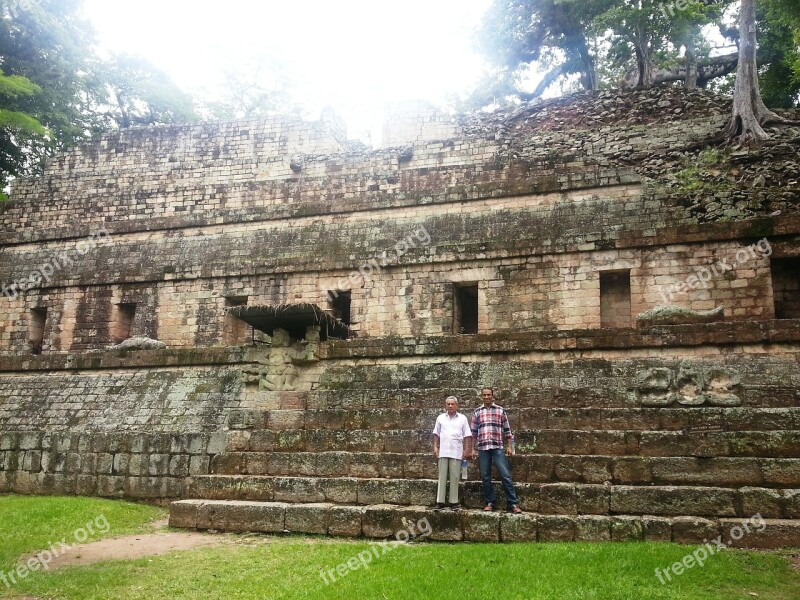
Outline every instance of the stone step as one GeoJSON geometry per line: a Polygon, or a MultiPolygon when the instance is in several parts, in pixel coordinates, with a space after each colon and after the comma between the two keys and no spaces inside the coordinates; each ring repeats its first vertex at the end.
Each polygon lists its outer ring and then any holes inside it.
{"type": "MultiPolygon", "coordinates": [[[[344,381],[333,387],[324,380],[320,382],[320,388],[303,397],[305,405],[295,407],[312,409],[339,408],[345,409],[410,407],[419,408],[437,408],[444,405],[444,399],[450,395],[458,396],[462,412],[480,406],[478,387],[464,388],[464,381],[477,381],[481,379],[435,379],[433,365],[426,373],[429,377],[428,381],[399,381],[389,385],[382,381],[378,366],[369,365],[370,375],[375,381],[357,381],[350,367],[343,375],[344,381]]],[[[542,380],[542,385],[534,388],[516,388],[512,390],[499,390],[498,404],[512,408],[550,407],[556,408],[607,407],[624,407],[635,408],[643,405],[660,406],[664,400],[658,397],[650,401],[639,396],[628,384],[635,379],[635,373],[626,379],[624,375],[609,373],[605,381],[582,386],[576,375],[579,369],[565,361],[560,365],[571,371],[553,381],[542,380]]],[[[744,384],[737,392],[737,405],[723,404],[720,406],[791,407],[797,404],[796,383],[778,378],[763,379],[757,384],[744,384]]],[[[609,362],[605,361],[605,368],[609,368],[609,362]]],[[[705,403],[706,407],[718,405],[705,403]]],[[[671,406],[680,407],[675,401],[671,406]]],[[[281,407],[271,404],[275,408],[281,407]]]]}
{"type": "MultiPolygon", "coordinates": [[[[604,430],[629,430],[646,431],[706,429],[727,431],[800,430],[800,406],[777,408],[736,407],[732,408],[689,407],[675,408],[525,408],[509,407],[508,412],[512,427],[516,430],[537,429],[604,430]]],[[[242,409],[231,411],[227,420],[227,427],[232,430],[328,430],[332,431],[355,430],[385,431],[392,430],[431,430],[442,408],[393,408],[378,407],[362,409],[242,409]]]]}
{"type": "MultiPolygon", "coordinates": [[[[648,456],[756,456],[768,458],[790,458],[800,456],[800,431],[739,431],[735,432],[675,431],[603,431],[532,429],[516,431],[517,454],[643,455],[648,456]]],[[[375,431],[288,430],[280,432],[257,430],[236,430],[227,432],[226,452],[318,452],[337,451],[362,452],[383,452],[405,454],[430,454],[432,447],[432,434],[430,429],[375,431]]]]}
{"type": "MultiPolygon", "coordinates": [[[[527,510],[549,514],[646,514],[745,517],[758,512],[766,518],[800,518],[800,489],[779,489],[755,487],[729,488],[713,486],[637,486],[563,483],[541,484],[516,483],[520,504],[527,510]]],[[[431,479],[365,479],[341,477],[322,478],[230,475],[195,477],[186,494],[189,498],[294,502],[325,502],[341,504],[434,504],[437,482],[431,479]]],[[[467,481],[460,485],[459,499],[467,507],[478,508],[483,506],[482,487],[478,481],[467,481]]],[[[496,482],[496,497],[503,503],[504,495],[496,482]]]]}
{"type": "MultiPolygon", "coordinates": [[[[518,455],[509,458],[515,481],[534,483],[558,482],[633,484],[695,485],[791,487],[800,485],[800,459],[792,458],[723,457],[719,458],[631,456],[587,455],[518,455]]],[[[297,452],[277,453],[260,452],[256,453],[223,453],[212,458],[211,469],[212,474],[297,475],[328,477],[345,476],[367,478],[437,478],[437,461],[431,454],[403,454],[356,452],[297,452]]],[[[469,471],[471,479],[479,478],[476,461],[471,461],[469,471]]]]}
{"type": "MultiPolygon", "coordinates": [[[[745,518],[706,518],[687,516],[666,517],[647,515],[548,515],[529,512],[520,515],[472,510],[434,512],[427,506],[397,506],[382,504],[359,506],[324,503],[294,504],[290,503],[218,500],[183,500],[171,503],[169,525],[178,528],[240,532],[315,534],[405,541],[411,538],[445,541],[495,542],[616,541],[650,541],[701,544],[710,543],[714,551],[718,546],[711,541],[719,537],[719,543],[731,547],[772,548],[800,546],[800,520],[767,519],[756,516],[745,518]]],[[[379,544],[370,549],[376,559],[391,549],[391,545],[379,544]]]]}

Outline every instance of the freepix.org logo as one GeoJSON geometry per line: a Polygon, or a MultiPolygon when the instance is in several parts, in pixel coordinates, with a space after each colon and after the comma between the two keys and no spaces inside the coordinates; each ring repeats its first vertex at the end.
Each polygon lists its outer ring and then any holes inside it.
{"type": "Polygon", "coordinates": [[[54,275],[60,271],[72,266],[97,246],[110,243],[112,237],[105,228],[93,233],[87,238],[78,242],[74,248],[66,249],[39,266],[26,277],[1,286],[2,292],[9,299],[16,299],[20,293],[26,292],[39,286],[48,284],[54,275]]]}

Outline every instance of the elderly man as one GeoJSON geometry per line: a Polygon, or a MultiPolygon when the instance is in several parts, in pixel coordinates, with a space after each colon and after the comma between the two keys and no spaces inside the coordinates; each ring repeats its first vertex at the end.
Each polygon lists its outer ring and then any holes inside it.
{"type": "MultiPolygon", "coordinates": [[[[494,402],[493,389],[486,387],[481,390],[482,405],[473,411],[471,426],[474,442],[473,447],[477,449],[481,474],[486,511],[494,510],[496,499],[491,477],[491,468],[494,463],[500,476],[506,500],[507,509],[514,514],[521,513],[507,457],[514,454],[514,439],[505,410],[494,402]],[[503,447],[504,439],[506,443],[506,449],[504,454],[503,447]]],[[[475,458],[475,450],[470,455],[475,458]]]]}
{"type": "Polygon", "coordinates": [[[472,434],[468,420],[463,414],[458,413],[458,399],[454,396],[448,396],[445,401],[446,411],[437,418],[433,432],[434,436],[434,454],[438,460],[438,471],[439,475],[436,506],[434,510],[439,511],[445,508],[447,485],[449,479],[449,498],[451,510],[461,510],[458,498],[458,487],[463,457],[472,455],[472,434]]]}

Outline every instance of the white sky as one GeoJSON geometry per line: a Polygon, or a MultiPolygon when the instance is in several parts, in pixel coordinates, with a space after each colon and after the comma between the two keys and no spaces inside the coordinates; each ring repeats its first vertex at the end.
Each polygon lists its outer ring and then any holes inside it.
{"type": "Polygon", "coordinates": [[[208,96],[223,80],[224,71],[265,55],[278,59],[295,82],[298,99],[308,109],[310,118],[318,118],[320,109],[329,104],[348,121],[349,138],[363,137],[365,129],[372,129],[373,141],[379,139],[383,105],[404,100],[424,99],[441,104],[449,93],[467,93],[480,77],[484,65],[472,47],[472,33],[489,5],[491,0],[409,0],[388,2],[380,0],[303,1],[271,0],[260,2],[241,0],[213,1],[205,0],[85,0],[85,12],[95,26],[101,46],[114,52],[141,55],[169,74],[180,87],[197,96],[208,96]]]}

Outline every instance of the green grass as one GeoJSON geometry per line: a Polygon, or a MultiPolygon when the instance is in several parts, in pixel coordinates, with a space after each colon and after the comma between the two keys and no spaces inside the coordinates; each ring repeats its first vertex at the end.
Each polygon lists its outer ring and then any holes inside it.
{"type": "MultiPolygon", "coordinates": [[[[628,543],[582,544],[458,544],[428,543],[403,545],[373,560],[367,569],[357,569],[327,585],[320,575],[320,569],[330,570],[372,547],[369,543],[318,538],[241,536],[235,544],[128,561],[110,562],[33,574],[13,588],[13,593],[41,598],[122,599],[222,598],[283,599],[320,598],[343,599],[448,599],[493,598],[544,600],[631,600],[650,599],[731,600],[757,597],[772,600],[798,600],[800,596],[800,575],[781,554],[727,551],[711,558],[704,567],[696,567],[662,586],[653,573],[681,559],[694,548],[672,544],[628,543]]],[[[83,499],[80,516],[53,506],[54,498],[30,498],[28,508],[33,510],[20,533],[19,522],[0,518],[0,539],[32,535],[60,537],[93,517],[101,501],[83,499]],[[40,527],[38,515],[47,523],[40,527]]],[[[146,508],[111,502],[120,506],[119,513],[105,503],[101,505],[110,522],[117,517],[120,530],[141,527],[145,516],[129,511],[146,508]]],[[[30,549],[34,542],[18,543],[16,547],[30,549]]],[[[5,509],[6,498],[0,498],[0,517],[5,509]]],[[[3,557],[9,555],[3,543],[3,557]]]]}
{"type": "MultiPolygon", "coordinates": [[[[133,503],[82,497],[40,497],[8,495],[0,497],[0,568],[5,573],[14,566],[21,555],[46,548],[52,543],[57,544],[63,539],[69,546],[75,543],[74,533],[90,524],[96,535],[91,536],[88,541],[119,536],[140,531],[145,524],[166,515],[166,509],[133,503]],[[107,527],[108,531],[104,536],[101,532],[107,527]]],[[[0,582],[0,590],[4,587],[0,582]]]]}

